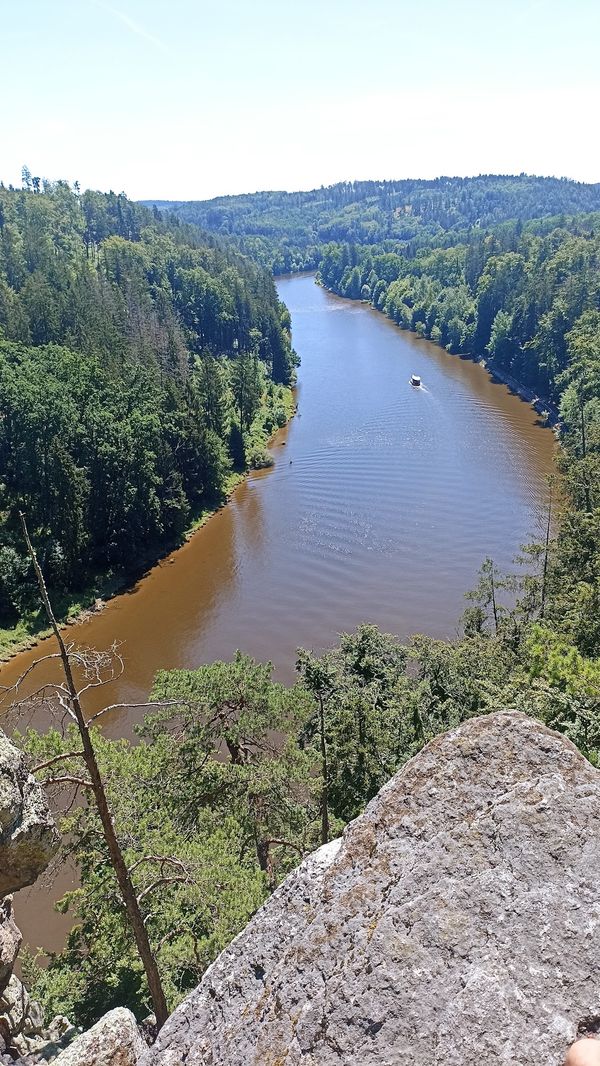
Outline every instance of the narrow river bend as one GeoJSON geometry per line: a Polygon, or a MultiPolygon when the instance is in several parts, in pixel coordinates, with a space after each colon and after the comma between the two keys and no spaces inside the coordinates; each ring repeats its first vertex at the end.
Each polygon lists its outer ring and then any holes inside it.
{"type": "MultiPolygon", "coordinates": [[[[274,441],[275,468],[251,474],[226,506],[181,549],[156,566],[132,591],[113,600],[103,612],[73,630],[74,640],[103,649],[120,640],[127,674],[107,692],[89,694],[113,702],[143,702],[159,667],[190,667],[243,650],[260,659],[273,661],[280,679],[291,681],[297,646],[319,649],[335,643],[337,634],[367,620],[403,637],[415,631],[451,637],[483,558],[489,554],[502,567],[509,566],[520,545],[537,532],[555,445],[551,430],[539,428],[536,412],[501,385],[492,383],[485,369],[406,333],[369,307],[337,298],[318,287],[311,276],[280,279],[279,293],[291,311],[294,344],[302,359],[298,397],[299,413],[274,441]],[[414,371],[422,376],[423,389],[411,388],[408,377],[414,371]]],[[[27,891],[17,912],[27,942],[52,947],[61,939],[60,921],[42,901],[42,887],[27,891]]],[[[9,685],[48,645],[12,659],[0,672],[0,683],[9,685]]],[[[130,735],[136,717],[131,711],[106,723],[111,735],[130,735]]]]}

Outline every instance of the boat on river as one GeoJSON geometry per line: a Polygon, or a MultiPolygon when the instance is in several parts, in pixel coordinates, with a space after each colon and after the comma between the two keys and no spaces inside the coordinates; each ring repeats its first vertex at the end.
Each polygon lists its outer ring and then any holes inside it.
{"type": "Polygon", "coordinates": [[[420,376],[413,373],[411,376],[410,380],[410,384],[415,387],[420,387],[421,385],[421,380],[420,376]]]}

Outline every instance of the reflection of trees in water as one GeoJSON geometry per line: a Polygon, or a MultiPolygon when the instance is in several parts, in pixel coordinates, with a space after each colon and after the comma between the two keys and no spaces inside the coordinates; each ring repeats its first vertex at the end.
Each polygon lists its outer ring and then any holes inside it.
{"type": "MultiPolygon", "coordinates": [[[[264,551],[267,541],[261,487],[265,474],[257,478],[254,477],[241,488],[236,500],[236,527],[234,534],[238,549],[257,556],[264,551]]],[[[272,471],[267,471],[265,476],[269,476],[272,471]]]]}

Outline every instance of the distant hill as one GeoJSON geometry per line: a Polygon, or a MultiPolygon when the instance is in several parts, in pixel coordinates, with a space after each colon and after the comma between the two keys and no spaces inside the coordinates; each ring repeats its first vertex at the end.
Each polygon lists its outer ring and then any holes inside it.
{"type": "Polygon", "coordinates": [[[276,271],[315,266],[319,260],[318,247],[331,241],[346,241],[362,244],[375,244],[386,240],[426,242],[444,232],[462,231],[473,226],[489,227],[510,219],[524,220],[600,210],[600,183],[586,184],[571,180],[522,175],[482,175],[475,177],[442,177],[432,180],[419,180],[343,182],[306,192],[271,191],[222,197],[201,201],[143,201],[146,205],[169,211],[183,221],[195,223],[212,232],[235,237],[241,248],[276,271]]]}

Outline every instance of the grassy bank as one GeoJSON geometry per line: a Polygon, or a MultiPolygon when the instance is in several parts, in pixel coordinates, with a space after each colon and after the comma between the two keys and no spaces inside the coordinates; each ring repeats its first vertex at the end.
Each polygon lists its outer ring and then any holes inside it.
{"type": "MultiPolygon", "coordinates": [[[[61,623],[67,625],[78,621],[103,608],[106,601],[130,588],[149,568],[185,542],[221,508],[225,505],[238,485],[244,480],[250,469],[264,468],[274,464],[267,448],[276,431],[288,423],[295,411],[295,400],[293,390],[285,386],[270,383],[264,395],[259,409],[248,432],[244,435],[245,465],[231,471],[218,498],[208,502],[197,512],[191,515],[188,526],[178,541],[160,544],[140,558],[138,564],[134,569],[103,572],[91,575],[84,588],[61,594],[52,594],[55,612],[61,623]]],[[[41,607],[25,613],[14,626],[0,629],[0,662],[32,646],[49,634],[45,612],[41,607]]]]}

